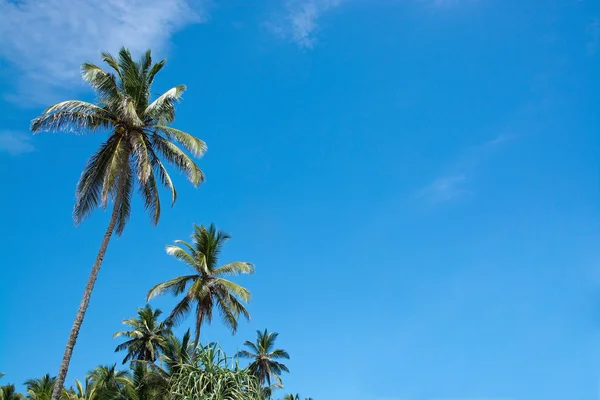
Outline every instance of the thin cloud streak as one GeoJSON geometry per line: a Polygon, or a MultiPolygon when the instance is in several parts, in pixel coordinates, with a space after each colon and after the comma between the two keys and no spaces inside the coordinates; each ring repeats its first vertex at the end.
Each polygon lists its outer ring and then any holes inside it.
{"type": "Polygon", "coordinates": [[[15,156],[33,152],[37,150],[31,142],[32,140],[31,136],[20,132],[9,131],[0,132],[0,152],[6,153],[10,155],[15,156]]]}
{"type": "Polygon", "coordinates": [[[598,18],[594,18],[586,27],[586,32],[588,36],[588,41],[586,45],[587,54],[590,56],[596,55],[598,49],[598,45],[600,38],[600,21],[598,18]]]}
{"type": "MultiPolygon", "coordinates": [[[[319,41],[320,24],[320,20],[325,14],[342,5],[350,2],[352,0],[286,0],[283,5],[282,9],[276,13],[263,25],[274,34],[297,45],[300,49],[307,50],[313,49],[319,41]]],[[[398,3],[405,2],[416,1],[435,8],[454,6],[467,2],[473,2],[478,0],[405,0],[398,3]]],[[[368,1],[364,0],[355,0],[355,2],[361,2],[366,6],[370,6],[377,5],[377,0],[368,1]]]]}
{"type": "Polygon", "coordinates": [[[468,187],[472,177],[480,162],[488,156],[489,152],[497,148],[506,142],[515,138],[515,135],[509,134],[504,135],[500,135],[486,142],[472,148],[456,161],[449,169],[452,172],[442,174],[417,192],[417,198],[421,199],[431,204],[435,204],[446,203],[459,200],[471,195],[475,192],[468,187]]]}
{"type": "Polygon", "coordinates": [[[468,182],[466,174],[459,174],[455,175],[444,176],[437,178],[418,193],[418,197],[432,204],[444,203],[459,199],[471,193],[465,187],[468,182]]]}

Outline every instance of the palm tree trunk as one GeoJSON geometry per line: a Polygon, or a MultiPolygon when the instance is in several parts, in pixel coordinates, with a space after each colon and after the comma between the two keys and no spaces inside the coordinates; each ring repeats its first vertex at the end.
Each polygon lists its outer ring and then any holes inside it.
{"type": "Polygon", "coordinates": [[[119,215],[120,194],[115,200],[114,206],[109,224],[104,236],[94,264],[88,279],[83,296],[70,333],[53,391],[51,400],[59,400],[60,398],[66,376],[74,347],[87,310],[93,289],[110,240],[114,230],[119,215]]]}
{"type": "Polygon", "coordinates": [[[199,312],[197,316],[195,331],[195,338],[194,343],[192,360],[195,360],[196,358],[197,351],[196,351],[199,344],[199,342],[201,326],[203,322],[204,313],[203,312],[199,312]]]}

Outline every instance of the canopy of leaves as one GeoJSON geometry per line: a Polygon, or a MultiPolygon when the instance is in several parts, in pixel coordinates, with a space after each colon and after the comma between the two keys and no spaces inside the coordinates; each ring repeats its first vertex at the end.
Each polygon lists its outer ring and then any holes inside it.
{"type": "Polygon", "coordinates": [[[170,126],[175,118],[175,106],[186,89],[185,85],[176,86],[155,99],[151,99],[151,88],[157,73],[165,66],[165,60],[153,64],[150,50],[136,63],[127,49],[123,48],[118,52],[118,58],[102,52],[103,61],[111,68],[107,71],[92,63],[84,63],[81,68],[82,78],[96,91],[97,99],[95,103],[73,100],[64,101],[51,106],[31,122],[31,129],[34,133],[64,131],[79,134],[106,132],[108,137],[95,154],[88,160],[77,186],[76,203],[73,214],[75,222],[79,225],[96,207],[106,207],[110,199],[114,200],[118,215],[115,232],[121,234],[130,216],[132,195],[136,186],[154,225],[159,222],[161,206],[158,189],[159,182],[170,190],[173,205],[178,195],[163,162],[166,162],[185,173],[194,186],[198,186],[204,179],[203,173],[191,158],[174,143],[179,144],[194,156],[201,156],[206,150],[206,144],[196,137],[170,126]]]}

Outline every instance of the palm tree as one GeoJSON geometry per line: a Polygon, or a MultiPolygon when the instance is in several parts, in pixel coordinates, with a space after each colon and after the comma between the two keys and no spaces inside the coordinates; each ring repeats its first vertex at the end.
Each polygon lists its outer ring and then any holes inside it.
{"type": "Polygon", "coordinates": [[[21,394],[17,392],[16,393],[15,385],[11,384],[6,385],[0,386],[0,400],[23,400],[27,398],[21,394]]]}
{"type": "Polygon", "coordinates": [[[224,275],[250,274],[254,272],[254,266],[246,262],[234,262],[217,267],[218,260],[223,244],[231,237],[225,233],[218,231],[213,224],[208,227],[194,225],[195,232],[192,236],[193,245],[181,240],[174,241],[177,245],[168,245],[166,249],[167,253],[182,261],[193,270],[195,274],[180,276],[154,286],[147,295],[147,301],[166,292],[171,292],[174,296],[185,292],[183,299],[176,305],[167,320],[176,323],[189,314],[194,305],[196,318],[194,348],[198,347],[201,326],[206,320],[209,324],[212,320],[213,307],[217,307],[222,314],[224,322],[234,334],[238,324],[238,318],[241,313],[248,321],[251,317],[241,301],[248,303],[251,297],[250,292],[243,287],[223,278],[224,275]]]}
{"type": "Polygon", "coordinates": [[[165,66],[165,59],[152,65],[151,52],[147,51],[138,63],[134,62],[129,51],[122,47],[118,59],[107,53],[102,53],[102,59],[114,70],[110,73],[91,63],[84,63],[81,68],[82,77],[95,91],[98,97],[96,104],[75,100],[64,101],[51,106],[32,122],[31,129],[34,133],[64,131],[84,134],[101,131],[108,132],[108,138],[88,161],[78,182],[73,216],[76,224],[81,223],[97,207],[106,208],[109,202],[113,200],[113,207],[109,223],[86,285],[83,297],[71,330],[59,371],[52,400],[58,400],[63,386],[74,346],[88,306],[95,282],[112,234],[121,235],[130,215],[133,190],[136,185],[153,224],[157,224],[160,216],[160,204],[157,179],[172,192],[172,205],[177,197],[174,186],[161,158],[185,172],[195,187],[205,179],[203,173],[190,157],[172,142],[177,141],[195,156],[201,156],[206,149],[204,142],[182,131],[169,127],[175,117],[175,104],[181,97],[186,88],[183,84],[172,88],[151,102],[151,86],[156,75],[165,66]]]}
{"type": "Polygon", "coordinates": [[[93,391],[90,384],[90,376],[86,377],[85,384],[76,379],[76,389],[71,388],[67,390],[68,389],[63,389],[64,397],[68,400],[88,400],[92,399],[93,391]]]}
{"type": "Polygon", "coordinates": [[[116,369],[116,364],[110,365],[112,366],[104,365],[98,366],[88,374],[90,388],[89,391],[89,396],[90,400],[100,400],[116,398],[121,395],[125,387],[128,383],[128,371],[120,371],[116,369]]]}
{"type": "Polygon", "coordinates": [[[27,380],[24,384],[25,384],[27,393],[27,398],[31,400],[50,400],[53,393],[53,388],[55,388],[56,378],[47,374],[40,378],[27,380]]]}
{"type": "Polygon", "coordinates": [[[257,338],[256,343],[246,340],[243,344],[251,351],[243,350],[238,352],[237,356],[241,358],[245,358],[253,360],[247,368],[257,376],[261,384],[271,385],[271,379],[275,380],[276,384],[281,385],[281,380],[279,376],[284,371],[289,372],[287,366],[277,361],[279,359],[290,359],[289,355],[285,350],[279,349],[274,349],[275,343],[279,333],[271,332],[270,334],[265,328],[264,333],[257,329],[257,338]]]}
{"type": "Polygon", "coordinates": [[[152,388],[157,395],[157,398],[167,397],[168,393],[168,389],[171,377],[178,373],[183,365],[189,365],[193,357],[193,353],[190,341],[190,330],[188,329],[181,340],[171,333],[165,338],[163,351],[159,355],[160,363],[156,364],[143,361],[137,361],[134,365],[137,369],[139,364],[148,367],[148,372],[144,378],[144,383],[152,388]]]}
{"type": "Polygon", "coordinates": [[[138,318],[131,318],[123,321],[123,324],[129,325],[132,329],[128,331],[121,331],[114,334],[114,338],[122,336],[130,338],[116,347],[115,352],[126,350],[127,353],[123,361],[123,364],[130,360],[138,360],[154,362],[157,359],[158,353],[164,349],[166,337],[170,332],[170,326],[164,322],[158,322],[158,318],[162,313],[160,309],[153,310],[148,304],[143,308],[138,308],[138,318]]]}
{"type": "Polygon", "coordinates": [[[164,398],[159,393],[160,388],[155,388],[149,378],[151,373],[148,367],[142,363],[134,363],[131,376],[126,378],[126,380],[122,390],[119,396],[114,398],[114,400],[156,400],[164,398]]]}
{"type": "MultiPolygon", "coordinates": [[[[283,400],[300,400],[300,398],[299,394],[293,395],[294,394],[289,394],[285,396],[284,396],[283,400]]],[[[308,397],[310,398],[305,398],[305,400],[312,400],[312,398],[308,397]]]]}

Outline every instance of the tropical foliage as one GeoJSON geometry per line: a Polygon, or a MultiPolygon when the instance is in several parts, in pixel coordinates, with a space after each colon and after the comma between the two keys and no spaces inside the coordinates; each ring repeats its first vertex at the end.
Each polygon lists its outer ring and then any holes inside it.
{"type": "Polygon", "coordinates": [[[285,350],[279,349],[274,349],[275,343],[279,333],[269,333],[265,328],[264,332],[257,331],[257,338],[256,343],[249,341],[245,341],[244,344],[250,351],[244,350],[238,352],[237,356],[243,358],[251,359],[253,360],[248,367],[251,372],[258,377],[261,384],[271,385],[271,381],[274,380],[277,386],[281,386],[281,381],[280,376],[282,372],[289,372],[287,366],[277,361],[279,359],[289,359],[289,355],[285,350]]]}
{"type": "MultiPolygon", "coordinates": [[[[137,316],[123,321],[129,329],[114,333],[114,338],[126,338],[115,349],[126,353],[123,364],[129,363],[129,370],[119,370],[116,365],[101,365],[90,371],[83,381],[75,380],[75,386],[59,391],[59,400],[186,400],[195,399],[267,400],[283,386],[280,374],[290,370],[280,361],[291,358],[286,351],[275,347],[278,333],[258,330],[255,342],[247,340],[242,344],[247,348],[239,352],[233,357],[228,357],[215,342],[204,346],[198,343],[198,320],[211,322],[213,307],[218,308],[223,316],[223,321],[228,328],[235,331],[239,314],[249,318],[249,314],[242,302],[250,300],[250,293],[244,288],[223,277],[229,275],[248,274],[254,272],[254,266],[247,262],[231,262],[218,267],[218,261],[223,245],[230,237],[211,224],[208,228],[196,225],[191,244],[181,241],[167,247],[167,253],[184,262],[194,273],[161,283],[150,290],[148,297],[168,291],[177,294],[186,293],[166,319],[161,320],[162,312],[147,305],[137,309],[137,316]],[[172,332],[173,323],[181,319],[194,305],[196,310],[196,337],[192,342],[190,328],[180,338],[172,332]],[[249,360],[246,366],[240,365],[243,359],[249,360]]],[[[46,375],[41,378],[25,381],[27,396],[17,393],[13,384],[0,387],[0,400],[49,400],[56,387],[56,378],[46,375]]]]}
{"type": "MultiPolygon", "coordinates": [[[[274,392],[284,386],[279,375],[289,370],[280,360],[290,358],[285,350],[274,348],[278,333],[258,330],[256,342],[244,341],[246,349],[229,358],[215,342],[203,346],[200,341],[201,325],[212,322],[214,313],[218,312],[227,328],[235,335],[241,315],[249,321],[250,315],[246,307],[251,298],[249,290],[230,280],[231,276],[254,273],[254,266],[250,262],[237,261],[219,265],[219,257],[230,236],[214,226],[195,225],[191,242],[178,240],[166,247],[167,253],[191,268],[192,272],[156,285],[147,294],[146,302],[165,293],[181,296],[173,309],[164,320],[159,320],[163,312],[148,305],[137,310],[137,316],[123,321],[127,328],[113,336],[125,340],[116,346],[115,352],[124,352],[123,364],[128,364],[128,369],[119,369],[116,365],[100,365],[88,372],[83,381],[74,380],[74,386],[63,388],[73,350],[112,234],[121,235],[130,217],[134,190],[139,193],[153,225],[157,224],[161,214],[159,183],[171,192],[171,205],[177,200],[177,192],[164,164],[169,164],[185,174],[195,187],[204,180],[204,174],[190,156],[200,157],[207,149],[203,141],[171,126],[175,119],[175,106],[186,89],[184,85],[176,86],[153,99],[151,89],[157,75],[165,65],[165,60],[153,63],[149,50],[136,62],[125,47],[116,56],[102,52],[102,59],[109,67],[105,70],[94,64],[84,63],[81,68],[82,77],[96,93],[95,103],[70,99],[50,106],[30,124],[33,132],[69,132],[82,135],[99,132],[107,134],[105,140],[86,164],[77,185],[73,217],[77,225],[98,208],[112,207],[109,223],[88,279],[82,300],[72,327],[57,378],[49,375],[23,382],[24,394],[18,393],[14,384],[0,385],[0,400],[262,400],[271,399],[274,392]],[[171,330],[190,314],[194,315],[193,340],[189,328],[181,338],[171,330]],[[242,366],[241,359],[249,359],[247,366],[242,366]]],[[[285,399],[299,400],[299,396],[287,395],[285,399]]]]}
{"type": "Polygon", "coordinates": [[[192,244],[181,240],[175,241],[176,245],[168,245],[166,249],[167,253],[186,264],[192,270],[193,274],[180,276],[156,285],[148,292],[147,301],[164,293],[169,292],[176,296],[185,292],[184,296],[174,308],[167,320],[175,324],[180,321],[195,308],[195,334],[194,347],[198,347],[201,325],[205,322],[212,322],[213,310],[216,306],[221,313],[225,324],[234,334],[237,329],[240,314],[249,320],[250,316],[243,303],[247,303],[251,299],[251,294],[247,289],[223,277],[229,275],[250,274],[254,272],[254,266],[247,262],[232,262],[218,267],[218,260],[223,244],[231,238],[228,234],[218,230],[212,223],[208,228],[201,226],[194,225],[194,232],[192,236],[192,244]]]}
{"type": "Polygon", "coordinates": [[[83,134],[107,132],[107,139],[87,162],[77,185],[75,206],[72,214],[77,225],[99,207],[106,208],[111,200],[113,204],[110,220],[86,286],[65,350],[52,398],[58,400],[74,348],[106,250],[113,233],[121,235],[130,217],[133,192],[136,186],[153,225],[157,225],[161,212],[158,181],[171,191],[171,205],[176,202],[177,192],[164,164],[168,163],[186,174],[193,185],[198,186],[204,179],[203,173],[191,158],[174,143],[177,142],[195,156],[201,156],[207,148],[204,142],[185,132],[169,126],[175,119],[175,105],[186,89],[185,85],[175,86],[152,101],[151,88],[157,74],[166,65],[164,60],[153,64],[150,50],[136,63],[127,49],[123,48],[119,51],[118,58],[108,53],[102,53],[102,60],[112,69],[107,71],[92,63],[84,63],[81,67],[82,77],[98,95],[95,103],[76,100],[63,101],[49,107],[30,124],[33,133],[62,131],[83,134]]]}
{"type": "MultiPolygon", "coordinates": [[[[171,332],[165,339],[165,352],[159,352],[156,362],[142,360],[130,362],[130,370],[119,370],[115,365],[101,365],[90,371],[83,382],[76,380],[75,387],[62,390],[60,400],[183,400],[194,399],[219,400],[223,399],[240,400],[265,400],[271,398],[273,386],[265,387],[253,369],[240,366],[239,358],[227,356],[215,342],[195,349],[189,344],[189,330],[180,341],[171,332]],[[197,354],[192,360],[192,352],[197,354]]],[[[17,393],[13,385],[0,386],[0,400],[49,400],[55,383],[55,378],[46,375],[39,379],[34,379],[26,381],[27,396],[17,393]]],[[[299,399],[287,396],[283,398],[299,399]]]]}
{"type": "Polygon", "coordinates": [[[114,334],[114,338],[123,336],[129,339],[116,347],[115,351],[126,351],[127,353],[123,360],[123,364],[131,360],[156,361],[159,351],[163,351],[166,344],[165,339],[170,332],[171,328],[168,323],[158,321],[158,317],[163,313],[160,309],[153,310],[148,304],[144,308],[138,308],[138,318],[132,318],[122,321],[133,329],[126,331],[121,331],[114,334]]]}

